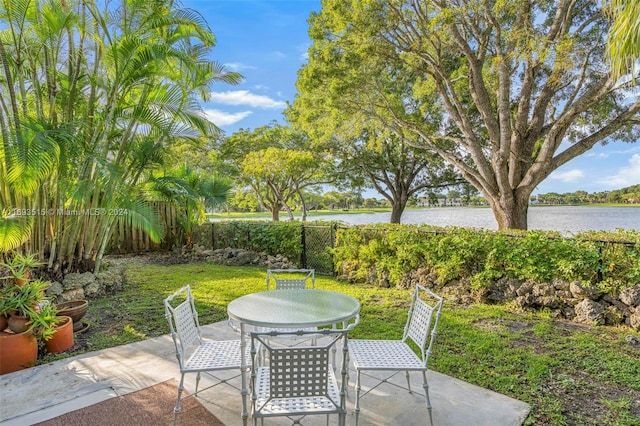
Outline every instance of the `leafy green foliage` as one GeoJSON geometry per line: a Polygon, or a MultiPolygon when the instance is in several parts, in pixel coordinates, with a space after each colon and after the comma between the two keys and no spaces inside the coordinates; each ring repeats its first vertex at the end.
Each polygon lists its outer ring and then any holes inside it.
{"type": "Polygon", "coordinates": [[[125,222],[135,230],[146,232],[156,243],[163,236],[156,212],[149,204],[141,184],[176,151],[169,148],[177,142],[201,145],[220,130],[203,115],[200,101],[208,97],[215,82],[238,83],[241,76],[208,59],[215,38],[203,17],[193,9],[182,9],[172,2],[127,0],[116,3],[89,1],[79,2],[0,0],[0,66],[3,70],[0,88],[3,108],[0,152],[0,246],[9,249],[25,244],[56,271],[67,272],[81,264],[85,267],[95,259],[97,270],[113,229],[125,222]],[[25,220],[8,217],[15,210],[24,212],[25,220]]]}
{"type": "Polygon", "coordinates": [[[353,281],[377,282],[384,273],[392,285],[398,285],[407,273],[420,268],[435,274],[438,285],[443,285],[453,280],[468,278],[474,287],[483,287],[500,278],[512,278],[524,281],[551,282],[556,279],[571,281],[577,280],[589,285],[597,285],[608,291],[615,291],[638,282],[640,278],[640,234],[636,231],[620,231],[609,233],[584,233],[571,238],[562,238],[556,232],[535,231],[506,233],[464,228],[438,228],[427,226],[390,225],[343,228],[338,231],[334,253],[337,270],[353,281]]]}
{"type": "MultiPolygon", "coordinates": [[[[327,171],[331,169],[332,161],[326,161],[324,153],[320,150],[310,148],[311,142],[305,134],[274,122],[269,125],[257,128],[252,132],[241,130],[218,142],[216,147],[218,151],[216,167],[227,172],[232,176],[237,177],[239,185],[244,185],[244,189],[249,189],[260,206],[270,212],[274,221],[278,221],[281,209],[285,209],[290,219],[293,219],[292,204],[296,199],[302,203],[304,221],[306,200],[302,189],[328,183],[327,171]]],[[[246,201],[239,204],[246,206],[246,201]]]]}
{"type": "Polygon", "coordinates": [[[16,248],[23,244],[28,238],[32,230],[32,222],[29,217],[24,217],[16,216],[8,209],[0,210],[0,251],[8,251],[16,248]]]}
{"type": "Polygon", "coordinates": [[[203,171],[194,169],[183,165],[172,171],[167,173],[160,177],[152,179],[149,184],[150,190],[164,200],[178,206],[178,222],[185,234],[186,246],[191,248],[194,243],[194,233],[198,225],[206,221],[206,207],[213,207],[225,202],[232,185],[229,178],[211,175],[203,171]]]}
{"type": "Polygon", "coordinates": [[[264,222],[232,221],[230,222],[217,222],[212,225],[214,229],[213,234],[214,248],[221,248],[226,247],[247,249],[274,255],[280,254],[295,262],[301,258],[302,249],[300,236],[301,232],[301,224],[297,222],[264,222]]]}

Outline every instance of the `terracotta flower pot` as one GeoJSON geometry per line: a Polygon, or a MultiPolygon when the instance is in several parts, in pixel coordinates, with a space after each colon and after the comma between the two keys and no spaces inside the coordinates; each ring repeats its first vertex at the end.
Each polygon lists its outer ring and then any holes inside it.
{"type": "Polygon", "coordinates": [[[29,282],[28,274],[20,277],[14,277],[14,283],[19,286],[22,286],[28,282],[29,282]]]}
{"type": "Polygon", "coordinates": [[[30,321],[30,319],[28,316],[15,314],[11,314],[11,315],[8,319],[8,325],[11,330],[12,331],[17,334],[22,333],[29,329],[29,325],[26,323],[30,321]]]}
{"type": "Polygon", "coordinates": [[[70,316],[74,323],[78,323],[82,317],[83,318],[87,311],[88,307],[88,300],[74,300],[70,301],[56,304],[56,307],[59,311],[57,316],[70,316]]]}
{"type": "Polygon", "coordinates": [[[38,352],[38,345],[37,340],[30,331],[18,334],[10,333],[0,333],[0,374],[4,374],[31,367],[35,364],[38,352]]]}
{"type": "Polygon", "coordinates": [[[70,316],[60,316],[66,320],[59,325],[55,327],[55,331],[53,335],[50,339],[45,341],[45,347],[49,353],[61,353],[71,348],[74,344],[73,322],[70,316]]]}

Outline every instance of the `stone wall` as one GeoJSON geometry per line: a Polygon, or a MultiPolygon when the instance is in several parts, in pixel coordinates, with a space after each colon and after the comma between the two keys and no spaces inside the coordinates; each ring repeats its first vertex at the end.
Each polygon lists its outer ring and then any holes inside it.
{"type": "Polygon", "coordinates": [[[227,248],[212,250],[199,246],[195,246],[194,249],[184,256],[194,260],[204,261],[216,264],[231,266],[243,266],[250,265],[263,267],[266,269],[284,269],[297,268],[297,265],[290,261],[287,257],[280,255],[273,256],[263,253],[242,249],[227,248]]]}
{"type": "MultiPolygon", "coordinates": [[[[548,309],[556,316],[573,321],[593,325],[627,325],[636,330],[640,330],[640,282],[613,295],[595,288],[585,287],[579,282],[567,282],[558,280],[551,283],[523,282],[513,279],[505,279],[494,282],[489,288],[473,289],[469,280],[455,281],[435,289],[451,303],[468,304],[475,302],[492,303],[512,303],[525,310],[529,309],[533,310],[548,309]]],[[[430,276],[426,270],[415,270],[404,277],[401,282],[401,286],[408,287],[417,283],[432,288],[436,277],[430,276]]]]}
{"type": "Polygon", "coordinates": [[[55,303],[60,303],[73,300],[84,300],[98,297],[114,293],[122,289],[125,281],[125,263],[111,265],[107,270],[96,275],[90,272],[78,273],[72,273],[65,275],[62,282],[53,282],[46,292],[47,296],[52,298],[55,303]]]}

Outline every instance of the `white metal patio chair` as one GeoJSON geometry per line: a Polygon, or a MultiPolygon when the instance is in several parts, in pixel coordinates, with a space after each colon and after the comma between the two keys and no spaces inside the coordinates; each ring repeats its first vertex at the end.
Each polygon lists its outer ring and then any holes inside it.
{"type": "MultiPolygon", "coordinates": [[[[267,291],[271,291],[271,284],[273,281],[273,289],[278,290],[315,289],[315,269],[293,269],[267,269],[266,280],[266,287],[267,291]]],[[[292,331],[292,328],[275,328],[273,329],[266,329],[263,331],[292,331]]],[[[305,331],[313,331],[317,330],[317,327],[308,327],[303,329],[305,331]]],[[[294,334],[294,340],[297,340],[294,334]]]]}
{"type": "Polygon", "coordinates": [[[312,332],[315,338],[305,340],[308,344],[293,347],[289,346],[292,334],[303,338],[310,333],[301,330],[291,331],[251,332],[251,351],[253,360],[251,374],[252,414],[253,424],[257,426],[257,420],[269,417],[287,417],[295,424],[300,424],[301,419],[308,415],[327,414],[327,425],[331,414],[338,414],[338,424],[344,426],[346,415],[347,359],[347,330],[326,329],[312,332]],[[340,383],[336,380],[335,367],[331,365],[330,352],[341,340],[343,351],[340,383]],[[259,353],[264,351],[268,355],[264,357],[259,353]]]}
{"type": "MultiPolygon", "coordinates": [[[[176,403],[174,410],[174,426],[177,422],[177,418],[181,408],[181,401],[186,398],[199,395],[198,393],[223,383],[240,390],[228,381],[240,375],[241,359],[240,340],[213,341],[203,340],[201,332],[197,312],[189,285],[182,288],[164,300],[165,311],[172,337],[174,342],[181,375],[176,403]],[[182,393],[184,389],[184,379],[186,373],[197,373],[195,392],[182,399],[182,393]],[[206,373],[216,381],[214,384],[198,391],[201,373],[206,373]],[[238,374],[231,378],[224,379],[218,377],[210,372],[236,369],[238,374]]],[[[250,360],[250,353],[247,347],[245,352],[247,360],[250,360]]]]}
{"type": "Polygon", "coordinates": [[[356,391],[356,401],[355,405],[356,425],[358,424],[361,398],[388,380],[399,372],[405,371],[407,382],[407,388],[401,387],[412,393],[411,389],[409,371],[421,371],[423,376],[423,385],[430,424],[433,424],[432,411],[426,374],[439,319],[442,312],[443,298],[422,286],[417,285],[414,292],[411,306],[408,313],[408,317],[401,340],[349,340],[348,345],[349,356],[353,361],[357,374],[355,387],[356,391]],[[369,376],[380,381],[361,395],[361,373],[366,370],[393,371],[393,373],[383,379],[369,376]],[[411,347],[408,341],[412,341],[420,352],[419,357],[411,347]]]}
{"type": "Polygon", "coordinates": [[[267,291],[271,290],[271,283],[273,280],[275,290],[288,289],[298,289],[315,288],[315,269],[267,269],[266,282],[266,287],[267,291]]]}

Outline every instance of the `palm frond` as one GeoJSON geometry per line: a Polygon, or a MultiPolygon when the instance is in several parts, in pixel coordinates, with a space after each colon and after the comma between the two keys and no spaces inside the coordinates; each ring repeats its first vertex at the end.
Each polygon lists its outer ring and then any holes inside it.
{"type": "Polygon", "coordinates": [[[41,182],[49,176],[56,166],[60,151],[56,138],[65,138],[69,136],[57,129],[47,128],[41,123],[33,121],[25,124],[23,142],[10,147],[9,152],[4,154],[10,158],[10,166],[7,172],[7,179],[12,188],[19,194],[29,195],[35,192],[39,187],[41,182]]]}
{"type": "Polygon", "coordinates": [[[233,186],[232,181],[226,178],[213,176],[203,180],[200,185],[200,193],[204,198],[207,206],[211,207],[222,204],[226,202],[233,186]]]}
{"type": "Polygon", "coordinates": [[[21,246],[30,237],[33,223],[30,216],[16,216],[7,211],[0,215],[0,251],[7,251],[15,249],[21,246]]]}
{"type": "Polygon", "coordinates": [[[164,232],[158,212],[154,209],[152,205],[145,200],[126,198],[120,200],[117,207],[110,209],[110,214],[116,215],[116,222],[122,222],[128,224],[134,229],[139,230],[148,234],[150,239],[155,243],[161,242],[164,232]]]}
{"type": "Polygon", "coordinates": [[[161,176],[163,177],[152,178],[148,184],[148,189],[151,193],[155,193],[165,200],[175,202],[178,204],[182,204],[181,199],[196,199],[196,198],[191,189],[189,183],[179,176],[161,176]]]}

